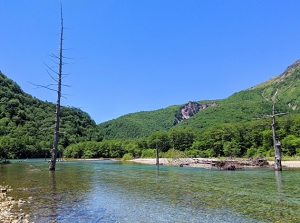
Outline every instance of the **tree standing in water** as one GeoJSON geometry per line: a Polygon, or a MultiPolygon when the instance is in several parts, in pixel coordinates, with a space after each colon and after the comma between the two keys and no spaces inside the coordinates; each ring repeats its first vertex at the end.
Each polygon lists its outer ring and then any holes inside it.
{"type": "Polygon", "coordinates": [[[57,72],[58,77],[57,82],[58,87],[57,88],[57,99],[56,104],[55,119],[54,136],[53,147],[51,150],[51,158],[49,168],[50,171],[55,171],[57,157],[58,149],[59,134],[60,114],[61,89],[62,83],[62,76],[63,56],[63,47],[62,49],[63,43],[63,33],[64,29],[63,24],[63,19],[62,6],[61,9],[61,23],[60,36],[59,55],[58,60],[59,58],[58,70],[58,74],[57,72]]]}
{"type": "MultiPolygon", "coordinates": [[[[279,113],[275,114],[275,108],[276,96],[278,92],[278,89],[276,89],[276,91],[272,97],[271,96],[272,106],[272,115],[266,115],[265,118],[273,117],[272,118],[272,123],[271,125],[272,129],[273,141],[274,155],[275,153],[274,162],[274,170],[277,171],[282,171],[281,156],[282,151],[281,148],[281,144],[277,137],[276,133],[275,122],[275,116],[284,115],[287,113],[279,113]]],[[[263,94],[262,96],[268,101],[269,101],[263,94]]]]}

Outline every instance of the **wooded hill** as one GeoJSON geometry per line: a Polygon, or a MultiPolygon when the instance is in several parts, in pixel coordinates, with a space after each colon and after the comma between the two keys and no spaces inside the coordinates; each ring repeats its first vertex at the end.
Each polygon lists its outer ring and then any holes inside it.
{"type": "Polygon", "coordinates": [[[274,99],[275,105],[275,113],[287,113],[283,117],[277,116],[276,121],[277,136],[282,143],[283,155],[291,156],[300,155],[300,133],[299,94],[300,81],[299,77],[300,69],[298,60],[282,74],[252,88],[234,94],[226,99],[194,102],[153,111],[132,113],[110,121],[99,124],[99,128],[105,140],[101,142],[87,142],[71,145],[65,149],[65,154],[70,157],[123,157],[127,158],[138,157],[155,157],[155,148],[159,148],[160,156],[169,157],[202,157],[235,156],[239,157],[274,156],[273,142],[270,116],[274,99]]]}
{"type": "MultiPolygon", "coordinates": [[[[52,103],[42,101],[27,94],[13,81],[9,79],[0,71],[0,158],[17,158],[40,157],[49,157],[49,151],[52,147],[53,141],[55,110],[55,105],[52,103]]],[[[60,149],[66,148],[69,144],[92,140],[98,141],[101,139],[98,134],[96,123],[92,120],[88,114],[76,108],[62,107],[62,113],[60,135],[60,149]]]]}
{"type": "Polygon", "coordinates": [[[204,129],[212,126],[224,123],[231,123],[251,121],[257,118],[261,118],[272,113],[272,103],[271,99],[277,91],[276,100],[276,112],[283,112],[291,114],[299,114],[300,97],[300,60],[293,64],[282,74],[252,88],[238,92],[225,99],[218,100],[191,102],[183,105],[172,106],[154,111],[140,112],[129,114],[116,119],[99,124],[99,128],[105,139],[130,138],[134,138],[148,136],[152,133],[159,130],[168,130],[174,128],[190,128],[194,130],[204,129]],[[189,112],[190,114],[189,119],[179,119],[189,112]],[[215,106],[204,106],[212,103],[215,106]],[[206,107],[202,110],[195,107],[206,107]]]}
{"type": "MultiPolygon", "coordinates": [[[[161,155],[168,156],[208,157],[217,156],[273,156],[271,119],[263,119],[267,115],[272,115],[272,99],[274,99],[276,113],[288,113],[282,117],[277,117],[277,133],[282,145],[284,155],[300,155],[300,114],[299,110],[300,98],[300,60],[288,67],[282,74],[254,87],[236,93],[225,99],[188,102],[183,105],[176,105],[154,111],[145,111],[125,115],[119,118],[96,125],[89,115],[79,109],[62,107],[61,132],[59,147],[66,157],[83,158],[116,157],[155,157],[155,147],[159,148],[161,155]]],[[[17,84],[7,78],[4,74],[0,73],[0,157],[13,158],[44,157],[52,147],[55,104],[43,102],[23,92],[17,84]]]]}

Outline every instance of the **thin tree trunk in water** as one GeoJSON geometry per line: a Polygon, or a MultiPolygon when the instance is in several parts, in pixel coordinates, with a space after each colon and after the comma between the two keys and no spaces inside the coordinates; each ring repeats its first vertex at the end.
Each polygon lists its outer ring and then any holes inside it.
{"type": "Polygon", "coordinates": [[[61,9],[61,26],[60,39],[59,58],[59,62],[58,81],[57,100],[56,105],[56,110],[55,114],[56,114],[55,120],[55,124],[54,137],[53,147],[51,151],[51,158],[49,168],[50,171],[55,171],[56,162],[57,158],[58,147],[59,135],[60,112],[61,89],[62,73],[63,57],[62,53],[63,49],[62,50],[63,36],[63,22],[62,7],[61,9]]]}
{"type": "Polygon", "coordinates": [[[157,141],[156,143],[156,165],[159,165],[159,157],[158,148],[157,141]]]}
{"type": "Polygon", "coordinates": [[[277,139],[275,128],[275,104],[273,103],[272,121],[272,125],[273,141],[274,152],[275,152],[274,169],[277,171],[282,171],[281,156],[281,144],[277,139]]]}

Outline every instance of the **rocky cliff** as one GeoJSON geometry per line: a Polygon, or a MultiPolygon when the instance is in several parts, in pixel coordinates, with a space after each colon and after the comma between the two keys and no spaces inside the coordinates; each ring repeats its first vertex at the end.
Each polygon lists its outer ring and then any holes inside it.
{"type": "Polygon", "coordinates": [[[196,114],[202,110],[212,106],[216,106],[217,104],[214,102],[210,103],[202,104],[195,102],[190,102],[180,107],[179,112],[175,115],[175,119],[174,123],[176,124],[181,122],[186,119],[188,119],[196,114]]]}

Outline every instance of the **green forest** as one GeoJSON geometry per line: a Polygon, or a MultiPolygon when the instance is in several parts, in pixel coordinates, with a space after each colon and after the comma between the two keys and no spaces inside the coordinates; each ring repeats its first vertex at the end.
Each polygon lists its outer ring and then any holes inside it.
{"type": "MultiPolygon", "coordinates": [[[[192,102],[182,105],[174,105],[154,111],[145,111],[128,114],[118,118],[97,125],[87,113],[77,108],[71,107],[62,107],[61,114],[59,150],[59,155],[68,158],[121,158],[128,159],[138,157],[155,157],[155,149],[159,148],[160,156],[169,157],[217,157],[221,156],[247,157],[266,156],[270,157],[274,155],[271,125],[272,104],[275,103],[275,112],[285,114],[276,118],[276,129],[278,138],[282,144],[283,155],[288,156],[300,155],[300,115],[298,107],[300,103],[300,70],[298,66],[292,65],[282,74],[254,87],[235,93],[226,99],[192,102]],[[195,105],[199,107],[208,103],[212,103],[216,106],[204,107],[186,119],[181,119],[183,108],[188,105],[195,105]]],[[[0,159],[29,158],[49,157],[53,141],[53,129],[55,113],[55,104],[42,101],[27,94],[13,81],[0,72],[0,159]]]]}
{"type": "MultiPolygon", "coordinates": [[[[52,147],[54,127],[55,109],[55,104],[48,102],[44,102],[33,97],[23,92],[19,86],[13,81],[7,78],[4,74],[0,72],[0,153],[0,157],[5,158],[19,158],[42,157],[49,157],[49,152],[52,147]]],[[[61,151],[72,144],[84,141],[99,141],[102,139],[95,123],[88,114],[76,108],[63,107],[61,113],[61,118],[60,141],[59,146],[61,151]]]]}
{"type": "MultiPolygon", "coordinates": [[[[71,145],[67,147],[64,153],[66,157],[79,158],[96,158],[100,157],[107,158],[122,158],[124,155],[131,158],[138,157],[155,157],[155,149],[158,148],[160,152],[160,157],[217,157],[221,156],[230,157],[250,157],[265,156],[270,157],[274,156],[273,142],[271,126],[271,119],[259,120],[250,122],[232,123],[227,123],[213,126],[204,130],[196,131],[189,128],[174,128],[168,131],[158,131],[151,134],[150,136],[136,139],[116,139],[104,140],[100,142],[83,142],[71,145]]],[[[278,137],[281,141],[283,150],[283,155],[288,156],[300,155],[300,115],[287,115],[277,119],[277,133],[278,137]]]]}

